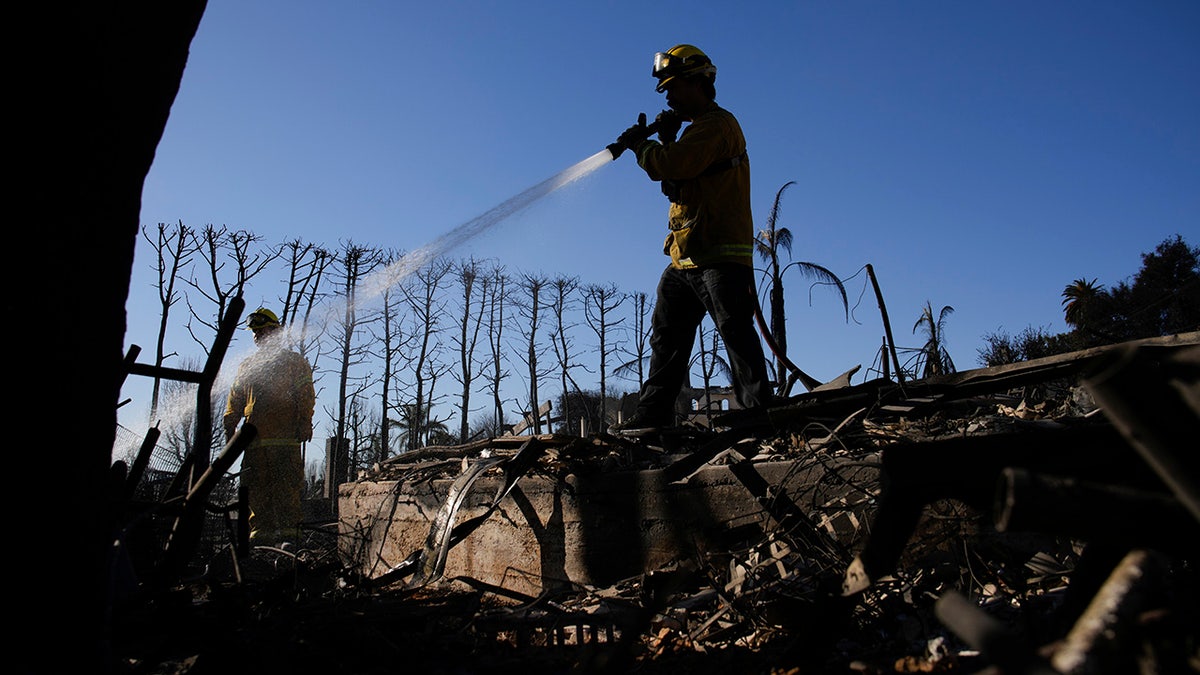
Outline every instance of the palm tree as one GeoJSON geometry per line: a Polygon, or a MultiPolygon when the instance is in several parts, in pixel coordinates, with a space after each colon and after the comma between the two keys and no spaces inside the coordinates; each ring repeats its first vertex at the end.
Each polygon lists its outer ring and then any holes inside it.
{"type": "Polygon", "coordinates": [[[398,428],[401,432],[401,438],[405,439],[405,450],[409,451],[417,449],[428,442],[431,437],[442,437],[449,432],[444,420],[434,419],[428,415],[428,409],[415,403],[399,405],[399,419],[394,418],[388,419],[389,424],[398,428]]]}
{"type": "Polygon", "coordinates": [[[1062,295],[1066,323],[1076,328],[1080,328],[1087,324],[1089,319],[1094,316],[1101,302],[1101,298],[1105,293],[1102,285],[1097,285],[1095,278],[1090,281],[1080,277],[1064,288],[1062,295]]]}
{"type": "Polygon", "coordinates": [[[920,349],[917,356],[916,369],[921,373],[921,377],[928,377],[956,372],[954,364],[946,348],[945,331],[945,323],[948,316],[954,312],[953,306],[945,306],[941,309],[935,321],[931,304],[928,300],[920,317],[913,327],[913,334],[917,332],[918,328],[923,328],[926,338],[926,342],[920,349]]]}
{"type": "Polygon", "coordinates": [[[845,289],[839,278],[823,266],[809,262],[794,261],[782,266],[780,259],[780,248],[786,249],[790,260],[793,236],[789,228],[777,226],[783,193],[796,182],[790,180],[778,190],[765,229],[759,230],[754,244],[760,258],[768,264],[766,272],[770,279],[769,298],[770,311],[769,336],[773,343],[772,348],[777,350],[775,364],[777,386],[783,389],[788,378],[786,357],[787,345],[783,274],[794,265],[808,279],[834,286],[840,295],[848,319],[848,301],[845,289]]]}

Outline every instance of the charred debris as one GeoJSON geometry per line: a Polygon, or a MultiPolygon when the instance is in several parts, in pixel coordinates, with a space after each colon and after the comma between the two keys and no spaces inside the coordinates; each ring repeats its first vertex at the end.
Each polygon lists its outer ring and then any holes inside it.
{"type": "Polygon", "coordinates": [[[886,379],[816,388],[763,411],[732,410],[689,432],[641,442],[607,436],[515,435],[407,453],[376,467],[361,480],[455,481],[412,555],[372,575],[349,559],[346,530],[327,520],[308,524],[302,541],[283,548],[251,547],[245,531],[244,495],[218,495],[216,487],[254,431],[240,432],[210,466],[186,464],[168,490],[147,500],[137,489],[142,467],[114,465],[113,496],[118,505],[110,625],[113,663],[120,672],[136,673],[282,672],[375,673],[415,670],[434,673],[591,672],[919,673],[1200,673],[1196,548],[1200,545],[1200,333],[1193,332],[900,384],[886,379]],[[493,515],[525,476],[564,481],[570,474],[655,470],[678,482],[711,465],[725,465],[760,507],[759,517],[730,526],[685,557],[602,584],[545,583],[534,593],[446,571],[447,555],[493,515]],[[477,477],[499,479],[489,507],[460,520],[456,510],[477,477]],[[789,466],[781,478],[766,482],[754,466],[769,462],[789,466]]]}

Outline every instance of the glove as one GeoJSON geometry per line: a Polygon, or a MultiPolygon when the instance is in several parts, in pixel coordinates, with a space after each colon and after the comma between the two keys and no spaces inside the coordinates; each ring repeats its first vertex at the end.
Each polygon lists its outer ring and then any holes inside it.
{"type": "Polygon", "coordinates": [[[645,113],[640,113],[638,119],[638,123],[630,127],[618,137],[617,143],[628,149],[633,150],[642,142],[648,138],[650,134],[646,124],[646,117],[645,113]]]}
{"type": "Polygon", "coordinates": [[[664,110],[656,116],[655,122],[658,126],[658,137],[660,142],[664,144],[673,143],[676,139],[683,122],[683,117],[678,113],[672,110],[664,110]]]}

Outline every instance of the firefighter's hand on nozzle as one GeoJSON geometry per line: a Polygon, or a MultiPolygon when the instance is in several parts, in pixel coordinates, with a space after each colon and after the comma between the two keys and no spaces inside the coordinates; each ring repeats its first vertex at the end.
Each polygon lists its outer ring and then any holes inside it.
{"type": "Polygon", "coordinates": [[[677,135],[684,121],[681,115],[673,110],[668,109],[660,112],[656,117],[654,126],[658,128],[658,137],[660,142],[664,144],[672,143],[677,139],[677,135]]]}
{"type": "Polygon", "coordinates": [[[617,140],[618,144],[624,147],[632,150],[643,141],[647,139],[651,133],[646,124],[646,117],[645,113],[640,113],[637,124],[630,127],[619,136],[617,140]]]}

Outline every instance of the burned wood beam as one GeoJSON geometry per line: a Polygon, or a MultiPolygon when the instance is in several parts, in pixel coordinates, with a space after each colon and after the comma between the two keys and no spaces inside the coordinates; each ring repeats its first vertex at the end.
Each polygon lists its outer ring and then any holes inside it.
{"type": "Polygon", "coordinates": [[[1069,477],[1051,476],[1020,468],[1007,468],[1002,473],[994,509],[996,530],[1000,532],[1031,531],[1059,534],[1087,541],[1106,541],[1134,547],[1150,547],[1183,553],[1194,553],[1200,545],[1200,526],[1177,499],[1167,492],[1136,489],[1126,486],[1084,481],[1069,477]]]}
{"type": "Polygon", "coordinates": [[[244,299],[239,295],[231,300],[222,319],[202,371],[197,388],[195,434],[192,452],[196,457],[196,467],[209,467],[213,428],[212,421],[212,390],[220,371],[225,356],[245,305],[244,299]]]}
{"type": "MultiPolygon", "coordinates": [[[[1187,348],[1200,348],[1200,330],[1177,335],[1139,340],[1093,348],[1005,365],[965,371],[908,382],[904,387],[881,387],[879,398],[880,405],[901,405],[900,413],[922,415],[927,411],[924,407],[904,412],[902,401],[928,399],[940,396],[943,403],[1059,379],[1078,379],[1096,370],[1099,365],[1109,362],[1130,350],[1154,350],[1160,353],[1168,353],[1187,348]]],[[[1191,400],[1200,401],[1200,394],[1192,393],[1191,400]]],[[[1191,387],[1195,387],[1194,368],[1191,387]]]]}
{"type": "Polygon", "coordinates": [[[894,445],[882,450],[881,495],[870,536],[848,571],[845,594],[861,591],[875,579],[892,572],[917,525],[924,507],[940,499],[957,499],[991,518],[996,488],[1002,472],[1009,467],[1026,468],[1046,473],[1072,475],[1087,479],[1149,489],[1161,484],[1112,426],[1104,423],[1084,423],[1079,425],[1036,431],[1017,432],[894,445]]]}
{"type": "Polygon", "coordinates": [[[131,367],[136,363],[136,360],[141,351],[141,347],[135,344],[130,346],[125,355],[119,381],[117,386],[122,386],[126,378],[130,372],[131,367]]]}
{"type": "Polygon", "coordinates": [[[1200,437],[1200,344],[1184,348],[1132,346],[1115,353],[1097,365],[1095,372],[1084,378],[1083,383],[1114,425],[1173,492],[1196,520],[1200,523],[1200,456],[1195,451],[1196,439],[1200,437]]]}
{"type": "Polygon", "coordinates": [[[731,410],[713,418],[713,426],[734,429],[766,429],[770,430],[788,428],[813,420],[830,420],[841,419],[855,411],[875,405],[887,392],[896,389],[896,385],[886,380],[876,379],[852,387],[821,389],[787,399],[784,403],[767,408],[731,410]]]}
{"type": "Polygon", "coordinates": [[[223,451],[188,491],[182,503],[180,512],[175,520],[167,541],[164,562],[157,571],[156,578],[157,583],[169,583],[177,580],[178,576],[194,554],[200,538],[208,497],[224,475],[257,435],[257,428],[252,424],[243,424],[235,433],[223,451]]]}
{"type": "MultiPolygon", "coordinates": [[[[133,363],[141,348],[135,345],[126,356],[123,368],[125,374],[135,374],[197,384],[195,434],[189,458],[197,469],[206,469],[210,462],[210,449],[212,438],[212,426],[211,393],[246,302],[241,296],[235,296],[230,302],[223,317],[203,368],[200,372],[133,363]]],[[[190,490],[192,486],[190,481],[185,488],[190,490]]]]}
{"type": "MultiPolygon", "coordinates": [[[[381,462],[380,466],[415,464],[426,460],[455,459],[477,455],[481,451],[486,449],[515,453],[529,440],[531,436],[496,436],[458,445],[430,446],[396,455],[381,462]]],[[[580,438],[575,436],[555,434],[542,434],[531,437],[548,446],[555,447],[569,446],[579,442],[580,438]]]]}
{"type": "MultiPolygon", "coordinates": [[[[1134,672],[1138,670],[1136,659],[1141,650],[1139,624],[1142,613],[1161,607],[1164,601],[1165,583],[1170,566],[1161,554],[1139,549],[1129,553],[1113,571],[1051,658],[1051,663],[1059,673],[1093,673],[1100,674],[1134,672]]],[[[1168,669],[1159,672],[1185,672],[1168,669]]],[[[1182,662],[1174,666],[1185,667],[1182,662]]]]}
{"type": "Polygon", "coordinates": [[[432,446],[398,454],[383,461],[382,465],[403,464],[410,464],[429,459],[441,459],[460,458],[493,446],[493,439],[488,438],[465,444],[454,446],[432,446]]]}
{"type": "Polygon", "coordinates": [[[161,433],[158,428],[154,427],[147,431],[142,443],[127,476],[123,493],[124,501],[132,500],[149,463],[150,459],[161,433]]]}
{"type": "Polygon", "coordinates": [[[127,367],[128,374],[132,374],[195,384],[202,382],[203,373],[182,369],[136,363],[129,363],[127,367]]]}

